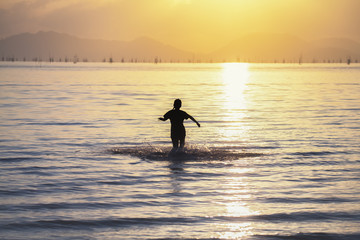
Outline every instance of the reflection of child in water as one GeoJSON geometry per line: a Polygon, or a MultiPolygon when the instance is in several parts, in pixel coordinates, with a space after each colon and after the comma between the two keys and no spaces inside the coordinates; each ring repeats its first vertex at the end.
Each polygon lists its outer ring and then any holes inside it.
{"type": "Polygon", "coordinates": [[[170,118],[171,124],[171,137],[173,146],[173,150],[171,151],[176,151],[178,148],[180,142],[180,149],[183,149],[185,143],[185,139],[186,133],[185,128],[183,124],[184,119],[188,119],[189,118],[196,123],[199,128],[200,124],[191,116],[184,111],[180,110],[182,103],[180,99],[176,99],[174,102],[174,108],[166,113],[163,118],[159,118],[159,120],[165,121],[170,118]]]}

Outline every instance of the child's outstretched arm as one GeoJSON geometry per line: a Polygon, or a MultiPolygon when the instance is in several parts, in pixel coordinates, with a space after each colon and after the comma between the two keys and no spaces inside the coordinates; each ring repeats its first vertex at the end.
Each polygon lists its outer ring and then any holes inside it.
{"type": "Polygon", "coordinates": [[[200,123],[197,122],[196,119],[189,115],[189,117],[192,121],[196,123],[198,127],[200,127],[200,123]]]}
{"type": "Polygon", "coordinates": [[[169,118],[162,117],[157,118],[162,121],[165,121],[169,118]]]}
{"type": "Polygon", "coordinates": [[[168,112],[162,117],[157,118],[162,121],[167,121],[165,120],[169,119],[169,112],[168,112]]]}

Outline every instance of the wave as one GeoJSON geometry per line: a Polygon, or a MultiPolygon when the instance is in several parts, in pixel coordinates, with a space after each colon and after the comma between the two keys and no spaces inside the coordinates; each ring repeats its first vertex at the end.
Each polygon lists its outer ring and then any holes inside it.
{"type": "Polygon", "coordinates": [[[236,149],[233,147],[225,148],[227,147],[210,147],[193,145],[185,148],[182,152],[171,153],[171,147],[157,146],[152,146],[150,145],[148,146],[117,147],[106,150],[107,153],[114,154],[129,155],[135,157],[143,159],[156,160],[234,160],[242,158],[251,157],[258,157],[264,155],[263,153],[250,152],[246,152],[242,149],[236,149]]]}
{"type": "Polygon", "coordinates": [[[360,221],[360,216],[359,212],[323,212],[315,211],[313,212],[304,212],[282,213],[267,214],[259,215],[254,215],[237,217],[229,216],[224,216],[216,217],[222,220],[231,222],[244,220],[249,221],[260,221],[283,222],[307,222],[312,221],[310,222],[325,221],[360,221]]]}
{"type": "Polygon", "coordinates": [[[351,233],[347,234],[333,233],[324,233],[318,232],[320,233],[299,233],[288,235],[255,235],[248,238],[248,239],[271,240],[356,240],[360,239],[360,233],[351,233]]]}
{"type": "Polygon", "coordinates": [[[23,157],[3,157],[5,158],[0,158],[0,162],[15,162],[30,161],[35,161],[39,160],[39,158],[23,157]]]}
{"type": "Polygon", "coordinates": [[[50,229],[59,228],[72,228],[77,229],[81,228],[88,229],[89,227],[94,228],[94,227],[101,228],[105,227],[106,228],[110,227],[123,228],[135,226],[163,225],[175,225],[192,224],[196,223],[201,220],[197,218],[191,218],[161,217],[159,218],[127,218],[105,219],[94,219],[72,220],[62,220],[64,219],[50,220],[27,221],[21,222],[11,223],[1,226],[4,229],[40,228],[52,228],[50,229]]]}
{"type": "Polygon", "coordinates": [[[26,122],[28,123],[23,123],[23,125],[32,125],[49,126],[86,126],[91,125],[90,123],[82,122],[26,122]]]}
{"type": "MultiPolygon", "coordinates": [[[[244,236],[240,239],[249,240],[359,240],[360,238],[360,233],[339,234],[337,233],[324,233],[320,232],[318,233],[300,233],[285,235],[254,235],[244,236]]],[[[165,237],[167,238],[154,238],[157,240],[192,240],[195,238],[181,238],[177,237],[175,238],[171,238],[165,237]]],[[[205,240],[224,239],[222,238],[197,238],[196,239],[201,240],[205,240]]]]}
{"type": "Polygon", "coordinates": [[[284,198],[271,197],[273,198],[269,198],[259,199],[259,201],[267,203],[325,203],[323,204],[330,203],[340,203],[355,202],[359,202],[360,199],[353,197],[346,198],[332,197],[315,198],[307,197],[298,197],[294,198],[290,197],[284,198]]]}
{"type": "Polygon", "coordinates": [[[306,152],[296,152],[292,153],[292,155],[308,157],[313,156],[321,156],[337,154],[339,152],[323,151],[310,151],[306,152]]]}
{"type": "Polygon", "coordinates": [[[233,216],[226,216],[204,217],[200,216],[178,217],[131,217],[109,218],[85,219],[63,219],[43,220],[39,220],[18,222],[14,222],[0,225],[2,229],[43,228],[87,228],[98,228],[109,227],[122,228],[155,225],[189,225],[209,223],[219,223],[246,222],[250,221],[255,222],[271,222],[278,223],[283,222],[290,223],[288,222],[302,223],[330,221],[347,221],[354,222],[360,220],[359,212],[295,212],[290,214],[282,213],[271,214],[265,215],[233,216]]]}

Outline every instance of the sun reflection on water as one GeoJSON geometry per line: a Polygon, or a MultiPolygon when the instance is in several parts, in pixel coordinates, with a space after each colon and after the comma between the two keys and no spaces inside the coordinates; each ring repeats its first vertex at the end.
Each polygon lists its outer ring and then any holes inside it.
{"type": "MultiPolygon", "coordinates": [[[[223,112],[222,119],[225,124],[224,128],[220,128],[220,133],[226,142],[230,141],[237,142],[241,141],[248,131],[247,127],[243,124],[243,120],[247,115],[247,104],[245,96],[245,92],[248,88],[248,84],[250,75],[249,68],[249,64],[245,63],[224,63],[222,66],[221,78],[223,86],[223,112]]],[[[252,235],[252,231],[253,227],[251,223],[246,221],[246,217],[255,214],[248,205],[249,200],[252,196],[248,188],[245,175],[251,169],[240,167],[230,168],[229,175],[225,180],[226,189],[223,196],[224,210],[224,217],[232,218],[232,220],[222,226],[224,229],[220,234],[220,238],[229,239],[237,239],[252,235]]]]}
{"type": "Polygon", "coordinates": [[[238,239],[253,235],[253,231],[254,227],[250,221],[246,221],[247,217],[258,214],[249,206],[252,196],[251,191],[249,188],[247,181],[246,173],[251,172],[251,168],[241,166],[233,168],[229,171],[229,176],[225,178],[225,183],[226,189],[223,195],[224,211],[224,217],[232,219],[223,225],[224,229],[220,234],[221,239],[238,239]]]}
{"type": "MultiPolygon", "coordinates": [[[[243,92],[247,89],[247,85],[250,75],[249,68],[249,64],[247,63],[226,63],[222,64],[223,69],[222,73],[222,77],[225,87],[225,91],[227,99],[231,102],[238,103],[240,102],[238,101],[243,99],[243,92]]],[[[233,105],[231,105],[235,107],[237,106],[233,105]]],[[[240,105],[243,106],[245,105],[240,105]]]]}
{"type": "Polygon", "coordinates": [[[246,112],[247,108],[247,102],[245,97],[245,93],[248,88],[248,84],[250,76],[249,65],[248,63],[225,63],[221,65],[223,68],[221,76],[223,85],[223,109],[224,107],[223,115],[223,120],[227,125],[226,127],[221,129],[222,135],[229,140],[245,134],[247,130],[245,126],[241,123],[243,118],[247,116],[246,112]]]}
{"type": "Polygon", "coordinates": [[[228,231],[223,233],[220,235],[220,239],[241,239],[245,237],[253,235],[252,234],[251,229],[251,223],[247,222],[243,223],[231,223],[227,224],[227,227],[228,231]]]}

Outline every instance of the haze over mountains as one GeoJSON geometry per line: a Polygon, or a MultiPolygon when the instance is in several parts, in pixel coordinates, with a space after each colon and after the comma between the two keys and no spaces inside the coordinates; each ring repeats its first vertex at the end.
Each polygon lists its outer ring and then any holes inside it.
{"type": "Polygon", "coordinates": [[[105,59],[113,58],[115,61],[119,61],[123,58],[128,61],[131,59],[139,59],[148,61],[152,60],[157,56],[168,59],[175,57],[181,59],[187,59],[191,54],[153,40],[149,38],[140,38],[130,42],[87,39],[82,39],[71,35],[52,32],[39,32],[35,34],[25,33],[9,37],[0,41],[0,53],[2,57],[14,57],[20,59],[25,58],[29,60],[35,58],[46,60],[50,58],[59,59],[71,59],[76,55],[80,60],[87,59],[90,61],[101,61],[105,59]]]}
{"type": "Polygon", "coordinates": [[[152,62],[156,59],[165,62],[207,62],[230,61],[265,62],[296,62],[300,60],[304,62],[344,62],[350,58],[354,61],[360,60],[360,43],[350,39],[340,38],[332,38],[320,39],[316,41],[307,41],[296,36],[287,34],[261,33],[247,35],[230,43],[222,48],[218,49],[206,54],[193,53],[185,50],[181,50],[146,37],[136,39],[132,41],[112,41],[104,40],[84,39],[69,35],[55,32],[39,32],[34,34],[30,33],[25,33],[13,36],[0,40],[0,57],[4,60],[37,60],[48,61],[50,58],[56,61],[68,59],[71,60],[76,56],[79,60],[98,61],[108,60],[111,58],[115,61],[127,61],[152,62]]]}

